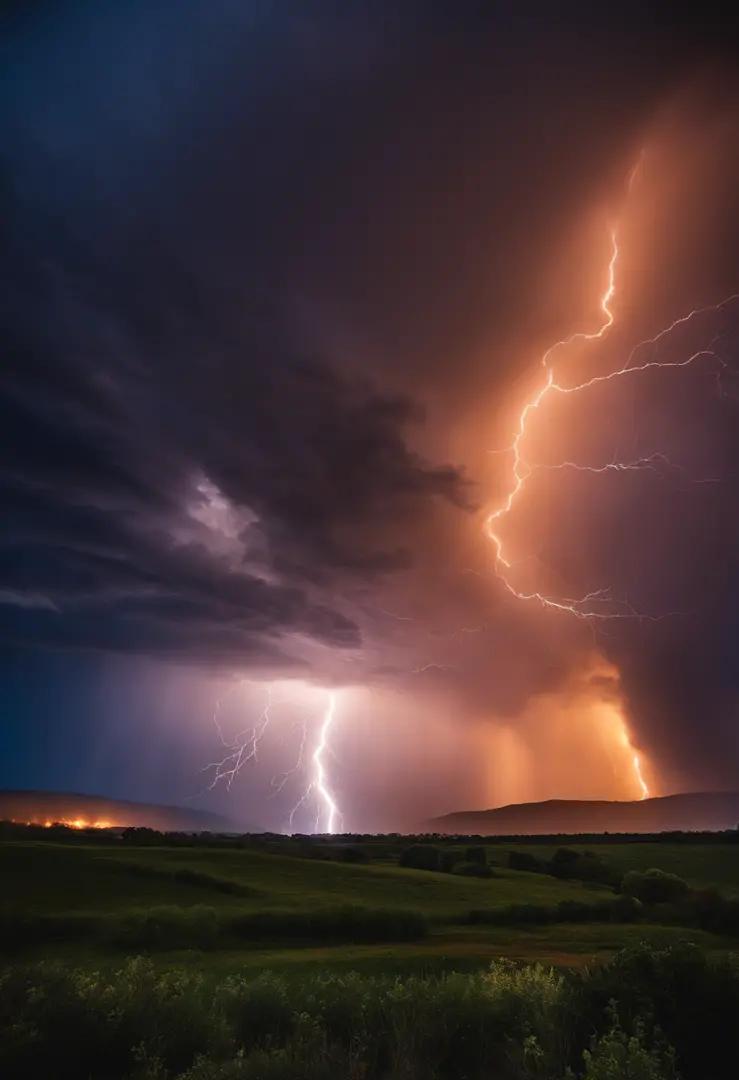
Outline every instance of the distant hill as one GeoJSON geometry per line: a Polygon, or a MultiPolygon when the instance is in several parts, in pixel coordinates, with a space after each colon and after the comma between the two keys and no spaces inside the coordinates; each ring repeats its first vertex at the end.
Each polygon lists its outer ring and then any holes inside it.
{"type": "Polygon", "coordinates": [[[253,831],[220,815],[202,809],[155,805],[81,794],[40,791],[5,791],[0,791],[0,820],[40,824],[62,822],[75,826],[94,825],[114,827],[127,826],[147,827],[162,831],[201,832],[242,832],[253,831]]]}
{"type": "Polygon", "coordinates": [[[455,812],[431,820],[424,826],[428,831],[451,834],[509,835],[566,834],[611,832],[646,833],[669,831],[721,830],[736,827],[739,822],[739,792],[680,794],[638,801],[560,800],[515,804],[488,810],[455,812]]]}

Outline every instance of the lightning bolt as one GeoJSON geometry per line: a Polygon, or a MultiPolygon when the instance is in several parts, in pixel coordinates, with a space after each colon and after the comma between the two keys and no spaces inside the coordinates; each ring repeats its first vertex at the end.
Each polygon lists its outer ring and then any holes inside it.
{"type": "MultiPolygon", "coordinates": [[[[315,715],[315,710],[306,709],[289,697],[274,700],[274,683],[267,687],[265,704],[256,721],[242,729],[231,740],[225,735],[220,716],[223,703],[242,687],[259,685],[242,678],[217,698],[212,719],[223,747],[227,751],[221,759],[211,762],[202,769],[201,774],[212,770],[212,779],[200,795],[212,790],[221,783],[229,790],[240,771],[250,762],[258,763],[260,744],[274,718],[272,714],[275,707],[284,704],[293,704],[304,709],[305,714],[299,725],[301,734],[295,761],[291,768],[271,778],[272,798],[279,794],[291,779],[305,767],[306,749],[309,736],[308,714],[315,715]]],[[[307,805],[313,796],[317,804],[314,832],[319,832],[322,812],[326,813],[326,832],[334,834],[336,826],[343,818],[329,786],[325,757],[330,752],[329,737],[336,710],[336,691],[329,691],[326,706],[322,713],[316,746],[310,757],[310,778],[299,799],[291,810],[288,821],[290,829],[293,829],[295,816],[300,807],[307,805]]]]}
{"type": "Polygon", "coordinates": [[[219,716],[223,701],[237,690],[248,684],[248,680],[243,679],[217,698],[212,721],[216,727],[222,744],[229,752],[221,759],[205,766],[201,772],[214,771],[213,779],[204,791],[211,791],[219,782],[224,781],[229,791],[236,776],[249,761],[257,761],[259,744],[270,722],[270,709],[273,705],[273,685],[267,688],[267,701],[256,723],[242,730],[230,742],[224,735],[219,716]]]}
{"type": "MultiPolygon", "coordinates": [[[[327,819],[326,832],[333,835],[336,818],[340,816],[334,799],[327,785],[326,772],[324,765],[324,755],[327,749],[327,740],[333,721],[335,713],[336,697],[334,692],[330,692],[327,706],[320,731],[320,736],[318,744],[312,756],[315,769],[314,783],[327,812],[327,819]]],[[[319,829],[320,810],[316,820],[316,833],[319,829]]]]}
{"type": "Polygon", "coordinates": [[[593,591],[577,599],[548,596],[539,591],[527,593],[516,590],[506,573],[518,564],[505,556],[498,526],[511,512],[529,477],[538,471],[570,469],[589,473],[624,472],[649,470],[657,472],[656,463],[673,464],[664,455],[656,453],[647,457],[624,462],[616,460],[601,466],[593,466],[567,461],[552,465],[540,463],[530,464],[523,458],[522,447],[530,418],[552,394],[577,394],[599,384],[654,369],[674,369],[687,367],[700,358],[711,357],[722,370],[726,365],[713,347],[725,334],[716,335],[708,346],[679,361],[650,360],[636,365],[633,361],[637,353],[648,345],[654,345],[675,329],[688,323],[699,315],[720,310],[731,301],[739,299],[739,293],[735,293],[718,303],[697,308],[675,320],[653,337],[643,341],[634,347],[621,368],[568,387],[556,382],[551,360],[555,352],[578,341],[591,342],[602,338],[615,321],[609,306],[615,292],[615,270],[618,254],[616,231],[611,230],[612,252],[608,269],[608,285],[599,304],[606,318],[599,329],[591,333],[577,332],[551,346],[544,355],[542,362],[547,369],[547,377],[543,385],[522,408],[512,444],[507,449],[513,455],[512,484],[502,505],[488,514],[485,523],[486,534],[494,546],[496,574],[510,593],[519,600],[535,600],[545,608],[567,612],[577,618],[603,620],[618,618],[639,618],[658,619],[663,617],[640,614],[624,601],[614,601],[610,587],[593,591]],[[609,604],[612,609],[606,611],[596,605],[609,604]],[[613,610],[614,603],[621,610],[613,610]]]}
{"type": "MultiPolygon", "coordinates": [[[[635,364],[636,356],[649,346],[655,347],[670,334],[703,314],[724,310],[726,304],[739,298],[738,292],[718,303],[696,308],[676,319],[653,336],[638,343],[620,368],[607,374],[598,375],[572,386],[566,386],[556,380],[553,364],[554,356],[576,343],[592,343],[604,338],[615,320],[610,306],[616,291],[616,269],[619,253],[616,227],[610,231],[611,249],[605,290],[600,300],[603,321],[597,330],[590,332],[578,331],[550,346],[540,360],[547,373],[542,385],[522,407],[512,442],[508,449],[513,458],[511,487],[501,505],[487,515],[484,528],[494,550],[494,572],[511,595],[522,601],[536,601],[546,609],[565,612],[579,619],[606,620],[617,618],[656,618],[641,615],[625,601],[614,601],[610,587],[593,591],[579,598],[549,596],[540,591],[522,592],[512,584],[509,575],[516,563],[504,554],[500,525],[508,517],[531,475],[543,469],[567,469],[595,473],[640,471],[646,469],[658,472],[657,463],[672,465],[661,453],[625,462],[615,459],[606,465],[593,466],[567,461],[552,465],[538,463],[531,465],[524,458],[521,448],[531,422],[553,395],[582,393],[599,384],[637,375],[652,369],[683,369],[705,357],[717,362],[717,377],[721,391],[720,375],[726,365],[714,349],[723,334],[716,335],[706,347],[679,361],[651,359],[635,364]]],[[[632,744],[624,723],[623,740],[632,755],[632,766],[644,799],[650,794],[643,776],[639,756],[632,744]]],[[[643,152],[627,179],[627,188],[630,193],[638,182],[643,166],[643,152]]]]}

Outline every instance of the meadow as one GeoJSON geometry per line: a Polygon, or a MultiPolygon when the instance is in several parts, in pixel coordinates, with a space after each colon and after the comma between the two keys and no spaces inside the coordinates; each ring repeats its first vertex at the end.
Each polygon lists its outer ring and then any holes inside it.
{"type": "MultiPolygon", "coordinates": [[[[739,846],[733,842],[569,843],[391,838],[256,838],[170,837],[132,830],[125,838],[90,834],[27,839],[16,828],[0,842],[0,1073],[4,1076],[81,1076],[143,1080],[242,1078],[249,1080],[401,1080],[502,1076],[564,1078],[567,1070],[594,1080],[709,1077],[676,1017],[696,1009],[695,988],[703,980],[712,1013],[691,1022],[710,1026],[739,996],[739,972],[733,952],[739,942],[739,846]],[[655,886],[674,893],[639,899],[631,891],[655,886]],[[530,869],[512,869],[524,855],[530,869]]],[[[735,1036],[733,1022],[720,1032],[723,1049],[735,1036]]]]}
{"type": "MultiPolygon", "coordinates": [[[[406,838],[369,838],[359,843],[245,839],[237,846],[194,840],[169,843],[144,833],[126,840],[65,837],[64,842],[10,840],[0,843],[0,947],[14,955],[76,957],[107,965],[139,950],[152,954],[157,965],[187,965],[198,970],[320,969],[380,972],[479,970],[496,957],[577,965],[604,959],[632,942],[690,940],[711,951],[731,947],[734,934],[708,933],[702,920],[679,918],[666,906],[640,913],[619,909],[610,876],[653,867],[681,875],[694,890],[717,884],[728,898],[739,891],[739,845],[639,843],[574,845],[566,850],[592,853],[608,880],[583,880],[508,868],[514,853],[524,853],[543,863],[555,854],[557,845],[490,843],[474,848],[491,877],[400,867],[404,852],[413,847],[406,838]]],[[[456,868],[476,871],[463,857],[471,851],[464,843],[442,841],[414,846],[461,858],[456,868]]]]}

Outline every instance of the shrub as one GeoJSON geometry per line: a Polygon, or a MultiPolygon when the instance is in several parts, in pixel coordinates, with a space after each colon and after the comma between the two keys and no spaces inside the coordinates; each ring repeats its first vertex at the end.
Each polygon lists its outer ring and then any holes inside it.
{"type": "Polygon", "coordinates": [[[692,916],[693,920],[700,928],[712,933],[733,936],[739,934],[739,900],[726,898],[714,887],[693,892],[687,903],[687,907],[692,916]]]}
{"type": "Polygon", "coordinates": [[[621,887],[624,894],[635,898],[644,904],[650,906],[661,903],[673,903],[686,898],[689,892],[689,886],[685,880],[673,874],[665,872],[655,868],[643,872],[637,871],[630,871],[625,876],[621,887]]]}
{"type": "Polygon", "coordinates": [[[439,864],[438,869],[443,872],[448,873],[452,873],[455,867],[461,860],[460,849],[446,847],[441,849],[439,856],[439,864]]]}
{"type": "Polygon", "coordinates": [[[549,864],[549,872],[554,876],[562,879],[607,884],[614,884],[614,874],[611,868],[602,860],[590,852],[581,853],[567,848],[558,848],[549,864]]]}
{"type": "Polygon", "coordinates": [[[487,855],[486,848],[481,845],[467,847],[465,854],[465,862],[477,864],[484,867],[487,866],[487,855]]]}
{"type": "Polygon", "coordinates": [[[601,1030],[602,1017],[610,1002],[615,1001],[621,1022],[628,1031],[636,1017],[643,1017],[651,1031],[659,1028],[676,1053],[678,1066],[686,1080],[720,1077],[725,1073],[725,1063],[739,1059],[739,1026],[735,1023],[739,1008],[739,968],[735,957],[713,958],[694,945],[658,947],[645,944],[620,952],[610,963],[595,967],[583,975],[578,993],[580,1038],[589,1029],[601,1030]]]}
{"type": "Polygon", "coordinates": [[[508,854],[508,867],[513,870],[542,873],[545,869],[544,864],[533,855],[527,852],[510,851],[508,854]]]}
{"type": "Polygon", "coordinates": [[[178,1074],[190,1066],[198,1055],[219,1050],[224,1045],[221,1018],[210,1002],[201,978],[180,972],[157,975],[149,962],[137,957],[112,975],[90,974],[47,966],[11,970],[0,977],[0,1072],[5,1080],[20,1080],[24,1077],[66,1078],[94,1076],[106,1080],[124,1080],[141,1060],[160,1063],[160,1068],[178,1074]]]}
{"type": "Polygon", "coordinates": [[[645,1035],[644,1024],[640,1018],[635,1022],[633,1035],[626,1034],[621,1027],[616,1009],[611,1007],[607,1012],[611,1018],[611,1027],[609,1031],[593,1039],[590,1050],[586,1050],[583,1055],[585,1066],[582,1080],[672,1080],[679,1080],[674,1049],[657,1038],[651,1047],[645,1035]]]}
{"type": "Polygon", "coordinates": [[[402,867],[430,871],[437,871],[440,866],[439,848],[428,844],[414,844],[404,850],[401,854],[399,864],[402,867]]]}

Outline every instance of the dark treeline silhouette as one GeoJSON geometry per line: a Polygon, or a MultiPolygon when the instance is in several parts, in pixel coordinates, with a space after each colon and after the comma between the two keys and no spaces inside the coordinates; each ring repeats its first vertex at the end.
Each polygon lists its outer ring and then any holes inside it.
{"type": "Polygon", "coordinates": [[[338,858],[360,862],[373,855],[390,857],[398,854],[412,842],[467,846],[479,845],[498,846],[514,845],[642,844],[649,843],[705,845],[739,844],[739,827],[718,831],[677,831],[646,833],[589,833],[569,834],[555,833],[502,835],[430,833],[407,834],[397,833],[382,834],[348,833],[337,835],[285,835],[271,832],[257,833],[162,831],[147,827],[78,828],[62,823],[54,823],[48,826],[0,820],[0,840],[23,840],[144,846],[208,846],[238,849],[244,847],[267,850],[271,853],[314,858],[338,858]]]}

